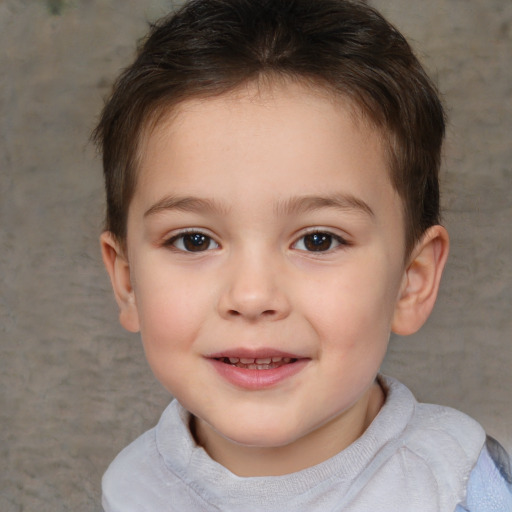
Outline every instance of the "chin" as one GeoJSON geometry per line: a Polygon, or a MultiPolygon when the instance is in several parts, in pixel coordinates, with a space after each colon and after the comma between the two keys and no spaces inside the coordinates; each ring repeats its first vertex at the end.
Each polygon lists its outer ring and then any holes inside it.
{"type": "Polygon", "coordinates": [[[260,448],[278,448],[288,445],[292,443],[302,436],[301,433],[295,431],[295,429],[288,429],[283,425],[270,425],[262,422],[258,425],[253,424],[249,425],[242,425],[236,429],[230,428],[223,431],[217,430],[224,438],[236,444],[247,447],[260,448]]]}

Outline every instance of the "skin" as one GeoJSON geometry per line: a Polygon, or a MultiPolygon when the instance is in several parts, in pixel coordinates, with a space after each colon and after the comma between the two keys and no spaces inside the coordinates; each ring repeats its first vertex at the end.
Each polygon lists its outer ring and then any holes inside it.
{"type": "Polygon", "coordinates": [[[239,476],[280,475],[304,469],[332,457],[358,438],[376,416],[386,397],[375,380],[386,351],[391,329],[403,335],[417,331],[433,308],[448,249],[448,236],[441,226],[430,227],[404,264],[404,224],[401,200],[390,183],[388,166],[378,132],[358,120],[349,104],[298,84],[282,83],[260,88],[253,85],[225,96],[184,102],[148,137],[128,218],[126,251],[109,232],[102,235],[103,256],[120,308],[120,321],[129,331],[140,331],[148,362],[159,381],[193,414],[193,430],[197,440],[213,458],[239,476]],[[300,361],[300,369],[271,385],[243,387],[223,377],[213,356],[288,353],[300,361]],[[314,246],[314,232],[325,241],[314,246]],[[191,233],[201,242],[195,250],[191,233]]]}

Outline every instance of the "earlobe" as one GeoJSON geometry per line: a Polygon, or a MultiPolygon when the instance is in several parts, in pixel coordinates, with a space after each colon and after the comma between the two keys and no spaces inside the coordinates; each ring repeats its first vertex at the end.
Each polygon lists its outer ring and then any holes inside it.
{"type": "Polygon", "coordinates": [[[408,335],[417,331],[425,322],[433,309],[437,296],[442,274],[447,258],[449,250],[449,238],[446,229],[439,225],[435,225],[428,229],[417,244],[412,253],[404,273],[402,284],[395,308],[392,326],[392,331],[400,335],[408,335]]]}
{"type": "Polygon", "coordinates": [[[124,250],[111,232],[107,231],[101,234],[100,241],[103,261],[109,275],[119,309],[119,319],[122,326],[129,331],[134,332],[138,332],[140,328],[134,292],[132,285],[130,271],[129,263],[124,250]]]}

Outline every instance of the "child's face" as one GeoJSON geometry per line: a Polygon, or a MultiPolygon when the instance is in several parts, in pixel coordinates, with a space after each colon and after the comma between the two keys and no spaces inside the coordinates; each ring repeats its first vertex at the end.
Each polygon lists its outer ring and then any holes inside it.
{"type": "Polygon", "coordinates": [[[401,202],[390,182],[387,163],[377,132],[355,121],[348,108],[297,85],[279,85],[258,94],[255,89],[211,99],[184,102],[170,119],[157,127],[148,141],[128,219],[127,255],[132,304],[122,316],[124,325],[133,331],[140,328],[147,358],[158,379],[198,420],[198,429],[214,444],[216,439],[249,446],[276,447],[315,438],[317,444],[334,429],[361,429],[366,409],[357,406],[367,397],[385,353],[404,274],[404,234],[401,202]]]}

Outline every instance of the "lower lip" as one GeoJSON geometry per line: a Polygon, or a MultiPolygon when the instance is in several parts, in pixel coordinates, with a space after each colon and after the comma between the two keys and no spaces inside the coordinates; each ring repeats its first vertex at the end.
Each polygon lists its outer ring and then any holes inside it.
{"type": "Polygon", "coordinates": [[[225,380],[238,387],[250,390],[258,390],[272,387],[293,376],[300,372],[308,364],[308,359],[301,359],[291,363],[285,364],[277,368],[261,370],[240,368],[236,366],[222,362],[216,359],[210,359],[215,369],[225,380]]]}

